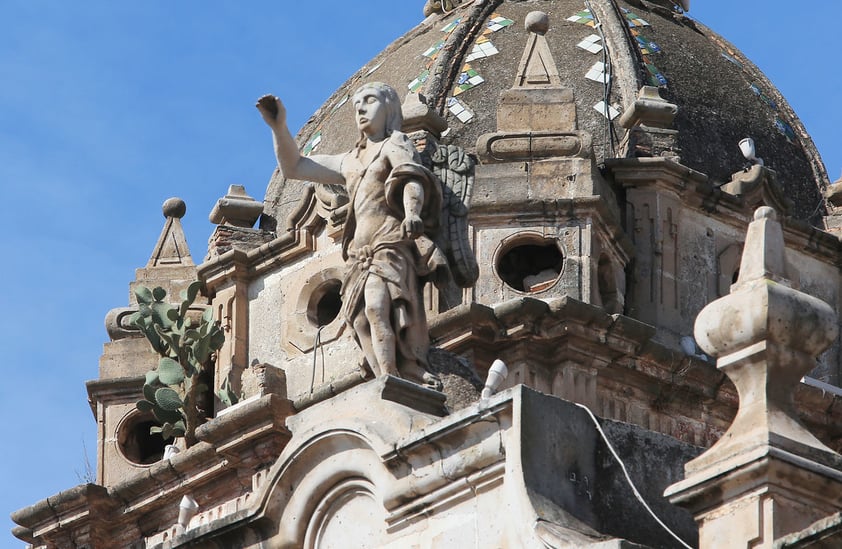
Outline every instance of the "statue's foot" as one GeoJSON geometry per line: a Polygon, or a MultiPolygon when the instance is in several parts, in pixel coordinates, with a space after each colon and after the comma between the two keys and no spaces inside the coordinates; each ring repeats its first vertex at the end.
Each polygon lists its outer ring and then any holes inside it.
{"type": "Polygon", "coordinates": [[[378,376],[377,375],[370,366],[368,362],[364,357],[358,361],[357,365],[358,371],[363,379],[370,379],[378,376]]]}
{"type": "Polygon", "coordinates": [[[443,390],[443,384],[438,376],[428,371],[418,363],[413,363],[408,365],[404,364],[399,370],[397,374],[399,377],[425,387],[438,391],[443,390]]]}
{"type": "Polygon", "coordinates": [[[438,376],[429,372],[424,372],[421,384],[427,387],[437,391],[442,391],[443,387],[443,384],[438,376]]]}

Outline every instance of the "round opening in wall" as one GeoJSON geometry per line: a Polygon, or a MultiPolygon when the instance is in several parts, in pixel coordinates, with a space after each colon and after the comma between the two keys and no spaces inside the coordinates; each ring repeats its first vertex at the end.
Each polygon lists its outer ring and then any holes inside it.
{"type": "Polygon", "coordinates": [[[553,286],[560,276],[563,266],[563,256],[560,248],[555,240],[535,235],[523,235],[504,246],[497,258],[496,267],[498,275],[507,285],[516,290],[530,293],[543,291],[553,286]]]}
{"type": "Polygon", "coordinates": [[[339,314],[342,304],[340,292],[341,290],[341,281],[337,279],[329,279],[318,286],[312,293],[308,301],[307,312],[307,318],[310,323],[317,327],[326,326],[335,320],[339,314]]]}
{"type": "Polygon", "coordinates": [[[135,413],[127,417],[118,428],[117,439],[119,450],[128,461],[138,465],[147,465],[160,461],[163,457],[166,442],[160,434],[150,434],[150,428],[159,424],[148,414],[135,413]]]}

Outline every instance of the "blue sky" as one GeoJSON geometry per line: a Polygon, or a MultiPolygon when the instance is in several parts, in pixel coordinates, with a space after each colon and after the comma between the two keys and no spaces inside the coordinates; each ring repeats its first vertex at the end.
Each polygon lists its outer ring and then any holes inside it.
{"type": "MultiPolygon", "coordinates": [[[[148,1],[144,2],[7,0],[0,8],[0,202],[7,249],[0,277],[2,285],[0,328],[6,381],[0,394],[3,440],[15,446],[2,452],[1,530],[12,528],[8,513],[82,482],[76,474],[84,472],[84,443],[91,461],[95,460],[95,422],[86,401],[85,380],[95,379],[106,333],[102,322],[109,309],[126,305],[134,269],[145,266],[163,224],[160,206],[166,198],[178,195],[187,201],[186,232],[194,259],[201,262],[212,227],[206,216],[231,183],[243,183],[250,194],[261,200],[274,165],[269,134],[253,106],[255,99],[266,92],[281,94],[290,111],[290,128],[300,127],[340,84],[388,44],[420,21],[423,0],[387,0],[299,2],[148,1]]],[[[777,84],[813,136],[834,181],[842,175],[842,153],[837,136],[842,125],[839,103],[842,77],[837,26],[842,17],[842,2],[827,0],[808,10],[782,0],[747,0],[727,3],[694,0],[690,14],[731,40],[777,84]]],[[[10,534],[0,533],[13,546],[10,534]]]]}

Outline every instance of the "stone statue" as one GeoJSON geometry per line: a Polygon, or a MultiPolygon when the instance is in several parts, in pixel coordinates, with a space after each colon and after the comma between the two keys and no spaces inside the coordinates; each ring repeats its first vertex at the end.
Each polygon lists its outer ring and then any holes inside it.
{"type": "Polygon", "coordinates": [[[367,83],[354,92],[352,103],[360,136],[354,149],[344,154],[302,156],[287,127],[285,107],[277,97],[269,95],[260,98],[256,106],[273,133],[277,160],[284,177],[329,185],[344,184],[350,198],[349,212],[344,228],[342,251],[347,268],[342,288],[342,315],[354,333],[368,366],[375,376],[396,375],[417,383],[440,387],[438,379],[426,369],[429,339],[421,292],[424,282],[431,280],[438,283],[447,280],[449,273],[447,259],[435,243],[442,207],[442,195],[438,179],[424,166],[412,142],[401,130],[402,118],[400,101],[394,89],[383,83],[367,83]]]}
{"type": "Polygon", "coordinates": [[[454,9],[463,3],[463,0],[427,0],[423,9],[424,16],[429,16],[435,13],[446,13],[454,9]]]}

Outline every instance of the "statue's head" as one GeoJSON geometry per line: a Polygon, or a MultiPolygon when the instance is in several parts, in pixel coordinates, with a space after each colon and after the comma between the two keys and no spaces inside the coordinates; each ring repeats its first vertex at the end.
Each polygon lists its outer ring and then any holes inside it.
{"type": "Polygon", "coordinates": [[[389,136],[395,131],[400,131],[403,122],[400,101],[396,91],[389,85],[379,82],[371,82],[363,85],[355,91],[352,100],[353,107],[357,116],[357,125],[360,130],[362,139],[378,134],[382,131],[384,136],[389,136]],[[361,110],[367,111],[361,115],[361,110]]]}

